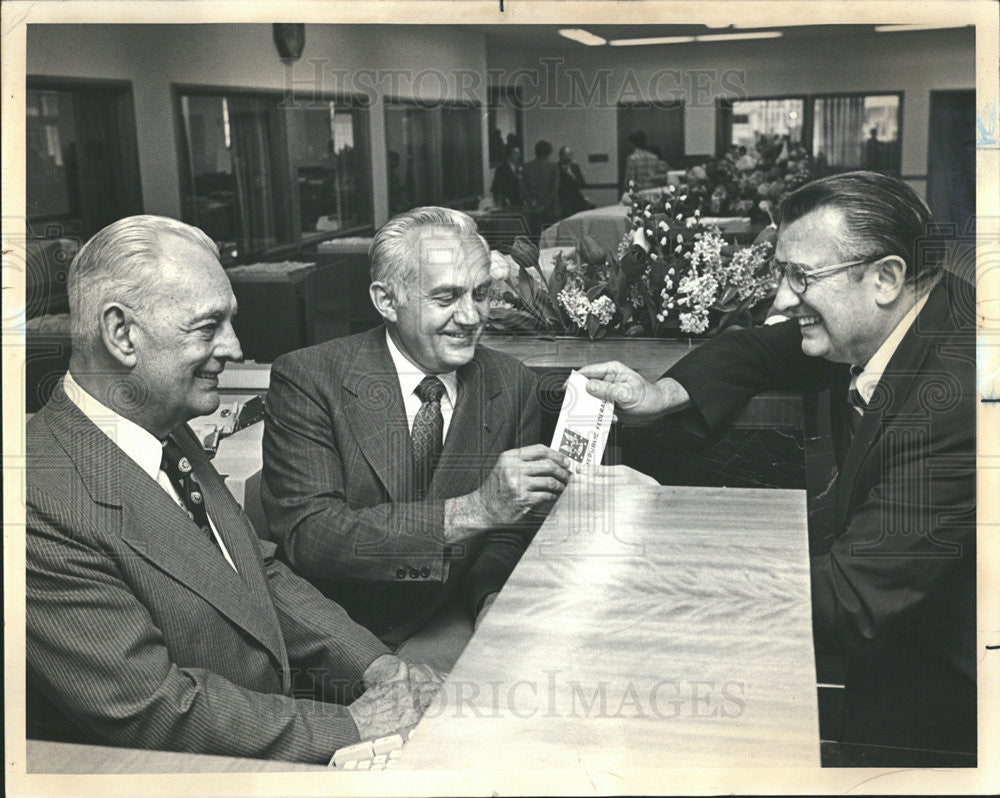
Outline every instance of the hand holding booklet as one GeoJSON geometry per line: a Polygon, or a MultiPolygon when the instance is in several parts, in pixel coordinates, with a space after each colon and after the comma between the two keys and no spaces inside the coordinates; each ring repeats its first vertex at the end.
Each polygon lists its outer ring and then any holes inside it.
{"type": "Polygon", "coordinates": [[[565,385],[565,395],[557,423],[551,448],[567,456],[571,461],[570,470],[577,473],[581,466],[595,466],[601,464],[614,413],[613,402],[600,400],[586,391],[587,378],[573,369],[565,385]]]}

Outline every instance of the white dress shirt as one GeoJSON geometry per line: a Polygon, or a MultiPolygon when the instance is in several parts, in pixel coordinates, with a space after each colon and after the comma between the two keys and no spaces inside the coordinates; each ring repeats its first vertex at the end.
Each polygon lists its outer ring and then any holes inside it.
{"type": "MultiPolygon", "coordinates": [[[[411,433],[416,415],[423,402],[416,393],[416,389],[424,378],[428,375],[407,359],[395,344],[387,330],[386,337],[389,352],[395,367],[403,399],[408,426],[411,433]]],[[[458,386],[456,372],[452,372],[436,375],[444,385],[445,391],[440,402],[443,421],[442,442],[446,439],[457,400],[458,386]]]]}
{"type": "MultiPolygon", "coordinates": [[[[183,509],[187,511],[166,473],[160,468],[164,445],[148,431],[112,410],[91,395],[77,383],[68,371],[63,382],[65,392],[70,399],[122,452],[132,460],[152,479],[183,509]]],[[[211,531],[226,561],[236,570],[235,565],[212,520],[209,516],[211,531]]]]}
{"type": "MultiPolygon", "coordinates": [[[[930,291],[926,291],[901,319],[893,330],[856,377],[852,377],[850,388],[856,389],[866,404],[870,402],[875,389],[898,346],[912,325],[928,299],[930,291]]],[[[863,413],[861,407],[855,407],[856,412],[863,413]]],[[[851,367],[857,371],[856,366],[851,367]]]]}

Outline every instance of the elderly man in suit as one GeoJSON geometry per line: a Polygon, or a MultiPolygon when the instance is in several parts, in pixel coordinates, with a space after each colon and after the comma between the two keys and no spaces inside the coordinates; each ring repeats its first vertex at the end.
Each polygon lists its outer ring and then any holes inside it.
{"type": "Polygon", "coordinates": [[[79,251],[68,272],[73,351],[68,372],[27,428],[26,634],[29,736],[123,746],[326,763],[337,748],[416,723],[422,704],[413,689],[423,676],[397,658],[373,635],[274,557],[274,544],[261,542],[185,422],[219,407],[218,380],[227,362],[243,357],[231,323],[237,305],[213,243],[202,231],[165,217],[139,216],[120,220],[100,231],[79,251]]]}
{"type": "Polygon", "coordinates": [[[477,345],[489,312],[490,253],[470,216],[447,208],[425,207],[396,216],[377,233],[371,246],[371,299],[386,323],[373,330],[290,353],[274,361],[266,404],[262,501],[271,527],[289,563],[389,645],[440,668],[449,669],[472,634],[474,619],[482,616],[518,560],[540,517],[561,493],[569,477],[568,458],[538,443],[540,418],[536,377],[519,361],[477,345]]]}
{"type": "Polygon", "coordinates": [[[976,588],[974,288],[940,266],[939,247],[930,240],[931,214],[912,189],[896,178],[865,171],[830,176],[800,188],[783,202],[773,265],[780,286],[773,306],[787,322],[720,335],[688,356],[652,385],[618,362],[586,367],[590,392],[616,402],[621,416],[647,420],[685,407],[690,421],[708,432],[720,428],[753,394],[770,389],[830,390],[831,422],[838,473],[830,490],[834,498],[831,530],[811,529],[811,568],[814,636],[817,655],[839,658],[844,673],[844,711],[834,735],[842,741],[976,754],[976,588]]]}

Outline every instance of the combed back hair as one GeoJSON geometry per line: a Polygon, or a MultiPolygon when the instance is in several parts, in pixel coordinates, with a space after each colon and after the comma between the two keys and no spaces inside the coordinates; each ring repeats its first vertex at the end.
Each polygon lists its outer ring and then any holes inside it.
{"type": "Polygon", "coordinates": [[[406,287],[415,277],[419,263],[418,234],[425,229],[437,230],[443,235],[457,235],[464,240],[475,240],[481,245],[489,258],[489,246],[479,234],[475,222],[469,215],[457,210],[434,206],[417,207],[395,216],[376,233],[369,249],[369,258],[371,266],[371,281],[386,283],[397,297],[405,297],[406,287]]]}
{"type": "Polygon", "coordinates": [[[647,137],[643,130],[635,130],[627,138],[627,142],[632,145],[642,149],[645,149],[647,145],[647,137]]]}
{"type": "Polygon", "coordinates": [[[551,143],[544,139],[538,141],[535,146],[534,150],[536,157],[543,158],[548,156],[554,151],[551,143]]]}
{"type": "Polygon", "coordinates": [[[109,302],[119,302],[137,311],[146,310],[151,285],[159,275],[159,262],[169,247],[170,236],[176,236],[204,249],[217,258],[218,251],[214,242],[201,230],[171,218],[151,215],[139,215],[124,218],[103,228],[82,247],[71,262],[68,273],[68,295],[70,312],[72,348],[74,352],[91,353],[99,337],[99,321],[102,307],[109,302]]]}
{"type": "Polygon", "coordinates": [[[870,171],[854,171],[833,175],[810,182],[788,195],[781,204],[779,213],[780,225],[789,224],[814,211],[826,208],[839,209],[843,214],[846,235],[838,244],[838,251],[843,260],[876,259],[894,254],[906,262],[906,278],[919,283],[939,274],[941,266],[940,246],[934,244],[934,226],[932,214],[916,192],[899,178],[870,171]]]}

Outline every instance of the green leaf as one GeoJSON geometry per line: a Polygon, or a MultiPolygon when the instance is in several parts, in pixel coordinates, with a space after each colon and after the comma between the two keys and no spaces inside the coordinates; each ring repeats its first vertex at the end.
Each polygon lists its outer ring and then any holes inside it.
{"type": "Polygon", "coordinates": [[[491,328],[500,330],[519,331],[534,331],[538,329],[537,321],[534,316],[524,311],[506,308],[492,308],[489,322],[491,328]]]}
{"type": "Polygon", "coordinates": [[[607,288],[607,283],[601,282],[594,285],[587,290],[586,295],[589,301],[593,301],[603,294],[607,288]]]}

